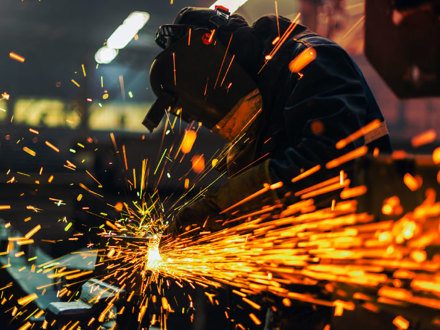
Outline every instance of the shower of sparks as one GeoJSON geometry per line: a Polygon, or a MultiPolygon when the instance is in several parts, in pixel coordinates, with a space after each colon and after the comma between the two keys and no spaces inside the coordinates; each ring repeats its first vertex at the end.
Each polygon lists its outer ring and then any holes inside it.
{"type": "MultiPolygon", "coordinates": [[[[366,213],[357,213],[357,200],[340,201],[332,208],[316,209],[313,200],[309,199],[291,205],[269,218],[264,217],[274,209],[250,214],[231,220],[240,224],[212,233],[203,230],[196,239],[189,234],[203,228],[192,228],[186,234],[166,243],[158,250],[158,235],[148,241],[126,243],[124,238],[115,237],[106,251],[110,250],[101,261],[109,264],[114,271],[105,276],[105,280],[120,287],[126,287],[128,283],[137,283],[143,298],[140,309],[147,306],[149,284],[165,285],[161,278],[173,278],[180,287],[185,282],[191,285],[219,288],[225,285],[235,287],[234,291],[245,303],[258,310],[262,307],[252,300],[252,295],[265,292],[289,299],[335,307],[335,313],[342,314],[343,309],[354,309],[353,301],[379,311],[383,305],[404,306],[408,303],[432,309],[440,309],[440,285],[438,281],[440,266],[437,255],[429,255],[426,251],[440,242],[440,202],[435,202],[435,193],[430,190],[424,203],[411,212],[396,220],[376,221],[374,217],[366,213]],[[356,290],[345,292],[344,297],[332,300],[323,299],[305,290],[300,293],[291,291],[288,285],[293,283],[311,287],[320,286],[327,291],[340,293],[343,286],[351,285],[356,290]],[[116,261],[121,267],[112,266],[116,261]]],[[[168,301],[166,311],[179,309],[168,301]]],[[[395,322],[400,322],[403,317],[399,316],[395,322]]]]}
{"type": "MultiPolygon", "coordinates": [[[[370,214],[358,211],[358,197],[368,194],[367,186],[352,186],[346,172],[294,192],[298,202],[290,205],[264,205],[248,214],[239,214],[241,205],[271,190],[278,191],[283,183],[267,184],[258,191],[219,213],[218,222],[222,222],[225,214],[230,211],[236,216],[230,216],[219,231],[211,232],[202,227],[185,227],[185,233],[174,239],[161,237],[170,220],[187,202],[192,193],[196,193],[195,199],[201,196],[211,184],[196,192],[197,183],[227,155],[226,149],[211,157],[192,153],[200,125],[194,130],[193,124],[188,125],[180,142],[162,148],[166,135],[174,133],[177,116],[172,120],[168,112],[156,163],[144,158],[137,168],[128,166],[126,145],[122,145],[121,152],[114,134],[109,134],[115,152],[120,158],[129,190],[137,196],[114,202],[107,202],[100,179],[87,170],[80,170],[77,162],[66,159],[64,167],[74,172],[83,171],[92,181],[77,184],[83,191],[75,197],[77,202],[84,202],[84,195],[102,200],[117,216],[110,216],[108,210],[84,206],[83,211],[100,219],[101,245],[90,245],[86,252],[73,252],[83,258],[97,253],[99,258],[95,270],[68,269],[60,265],[58,259],[27,265],[32,273],[44,275],[54,282],[36,288],[36,292],[20,297],[6,297],[3,293],[14,285],[7,284],[0,288],[2,301],[16,301],[15,306],[5,312],[13,318],[23,317],[22,330],[34,327],[31,316],[43,316],[45,311],[28,307],[51,286],[61,285],[57,296],[67,300],[75,300],[78,292],[73,287],[94,277],[126,291],[126,302],[136,301],[138,305],[138,323],[150,316],[150,324],[159,323],[166,329],[166,315],[183,308],[188,311],[195,307],[190,297],[186,306],[178,306],[176,301],[166,296],[166,289],[172,285],[220,289],[225,286],[233,287],[232,292],[251,308],[261,310],[264,306],[255,298],[256,294],[269,293],[281,298],[286,307],[298,301],[334,307],[336,317],[342,315],[344,310],[359,307],[377,311],[391,305],[395,308],[411,305],[436,310],[440,310],[440,255],[437,248],[440,242],[440,205],[432,188],[426,190],[426,201],[405,215],[398,196],[391,196],[383,201],[381,212],[390,217],[380,221],[370,214]],[[187,155],[188,172],[179,178],[185,191],[172,205],[167,205],[159,196],[158,187],[162,180],[171,179],[187,155]],[[340,195],[328,208],[318,208],[314,199],[329,192],[340,195]],[[324,298],[314,294],[316,287],[333,294],[332,298],[324,298]],[[146,313],[151,304],[160,304],[160,314],[146,313]],[[298,293],[292,289],[291,284],[300,284],[307,288],[298,293]],[[196,175],[195,179],[186,177],[189,172],[196,175]]],[[[27,246],[41,241],[55,244],[56,240],[39,239],[43,226],[35,223],[22,237],[9,236],[5,249],[0,254],[12,258],[24,258],[26,252],[14,250],[16,246],[27,246]]],[[[367,153],[368,147],[362,146],[322,165],[313,166],[290,180],[295,183],[326,169],[334,169],[367,153]]],[[[308,48],[290,63],[290,71],[298,73],[317,57],[314,48],[308,48]]],[[[261,71],[290,37],[299,20],[299,13],[286,31],[273,42],[274,48],[267,56],[261,71]]],[[[374,121],[339,142],[334,147],[341,149],[377,128],[381,122],[374,121]]],[[[87,323],[96,325],[112,313],[118,295],[105,300],[106,306],[100,314],[91,318],[87,323]]],[[[412,191],[420,191],[424,180],[417,174],[405,173],[402,182],[412,191]]],[[[436,133],[430,130],[411,140],[414,147],[434,142],[436,133]]],[[[71,241],[79,238],[80,233],[74,233],[72,220],[65,217],[58,220],[71,241]]],[[[215,81],[216,87],[224,67],[226,67],[220,86],[224,83],[234,58],[225,64],[226,53],[215,81]]],[[[402,314],[392,320],[395,326],[405,329],[411,324],[402,314]]],[[[440,164],[440,148],[433,152],[433,163],[440,164]]],[[[49,200],[59,207],[67,203],[52,196],[49,200]]],[[[248,317],[257,325],[263,323],[253,312],[248,317]]],[[[47,140],[44,145],[59,153],[60,149],[47,140]]],[[[37,213],[44,210],[29,204],[26,209],[37,213]]],[[[38,154],[27,147],[22,147],[23,151],[34,157],[38,154]]],[[[178,80],[173,52],[174,85],[178,80]]],[[[125,97],[124,80],[120,75],[121,94],[125,97]]],[[[1,212],[13,209],[12,205],[0,205],[1,212]]],[[[68,329],[79,328],[79,321],[69,324],[68,329]]],[[[51,174],[46,182],[50,183],[57,179],[51,174]]],[[[214,296],[206,291],[207,298],[212,302],[214,296]]],[[[7,182],[13,184],[16,179],[12,175],[7,182]]],[[[14,173],[29,178],[29,173],[14,173]]],[[[38,131],[30,128],[29,132],[38,135],[38,131]]],[[[104,91],[103,99],[109,98],[108,92],[104,91]]],[[[9,259],[4,268],[12,267],[9,259]]],[[[71,78],[73,84],[80,87],[78,82],[71,78]]],[[[212,42],[214,31],[207,41],[212,42]]],[[[84,78],[87,72],[82,64],[84,78]]],[[[103,89],[103,76],[99,81],[103,89]]],[[[42,166],[36,185],[42,173],[42,166]]]]}
{"type": "MultiPolygon", "coordinates": [[[[336,203],[332,208],[317,209],[312,199],[306,199],[285,208],[269,217],[274,208],[264,208],[260,211],[232,219],[237,225],[212,233],[199,228],[192,228],[176,239],[165,242],[159,251],[158,247],[161,230],[156,230],[159,223],[150,217],[152,209],[137,208],[127,212],[138,217],[137,225],[126,225],[117,222],[110,226],[117,233],[128,232],[134,239],[110,235],[106,249],[101,251],[101,261],[110,271],[101,279],[126,289],[129,283],[139,291],[131,291],[130,296],[140,297],[140,311],[147,309],[152,285],[169,286],[170,282],[162,278],[172,278],[179,287],[184,283],[195,286],[220,288],[225,285],[235,287],[233,291],[247,304],[258,310],[263,307],[251,299],[253,295],[264,292],[269,293],[288,299],[285,304],[294,300],[335,307],[335,315],[342,315],[343,309],[354,309],[353,301],[366,308],[380,310],[384,305],[403,306],[409,304],[440,310],[440,285],[438,281],[440,270],[438,255],[430,255],[426,252],[440,242],[440,202],[436,202],[435,192],[428,189],[426,200],[419,207],[395,220],[376,221],[374,217],[366,213],[357,213],[357,200],[347,200],[336,203]],[[324,299],[304,290],[300,293],[288,289],[292,283],[313,287],[320,286],[326,291],[341,294],[341,289],[350,284],[355,290],[344,291],[343,298],[324,299]],[[194,238],[189,233],[200,231],[200,235],[194,238]]],[[[162,296],[163,311],[169,312],[180,308],[162,296]]],[[[397,316],[393,323],[408,322],[403,316],[397,316]]],[[[115,300],[109,300],[106,310],[110,310],[115,300]]],[[[345,188],[341,194],[348,190],[353,188],[345,188]]]]}

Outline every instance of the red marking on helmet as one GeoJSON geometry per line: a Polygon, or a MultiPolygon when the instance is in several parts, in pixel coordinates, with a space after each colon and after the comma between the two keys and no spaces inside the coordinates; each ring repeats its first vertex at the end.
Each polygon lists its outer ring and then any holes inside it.
{"type": "Polygon", "coordinates": [[[209,42],[210,36],[212,34],[208,33],[206,33],[202,35],[202,40],[203,44],[208,45],[210,44],[210,40],[209,42]]]}
{"type": "Polygon", "coordinates": [[[215,10],[220,10],[228,13],[229,15],[229,9],[225,7],[220,5],[216,5],[215,8],[215,10]]]}
{"type": "Polygon", "coordinates": [[[202,35],[202,40],[203,44],[208,45],[210,45],[212,43],[215,32],[215,30],[212,30],[211,33],[206,33],[202,35]]]}

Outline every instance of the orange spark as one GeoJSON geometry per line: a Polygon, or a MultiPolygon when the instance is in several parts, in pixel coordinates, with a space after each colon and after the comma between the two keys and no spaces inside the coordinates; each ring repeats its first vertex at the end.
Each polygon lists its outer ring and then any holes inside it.
{"type": "Polygon", "coordinates": [[[117,231],[120,231],[120,229],[115,225],[110,222],[111,221],[106,220],[106,225],[107,225],[113,229],[117,231]]]}
{"type": "Polygon", "coordinates": [[[427,255],[425,251],[421,250],[416,250],[411,252],[410,257],[415,261],[420,263],[424,262],[427,258],[427,255]]]}
{"type": "Polygon", "coordinates": [[[249,316],[256,325],[260,325],[262,324],[260,320],[252,313],[250,313],[249,316]]]}
{"type": "Polygon", "coordinates": [[[22,245],[33,244],[34,242],[34,240],[32,239],[24,239],[26,240],[21,240],[17,241],[17,245],[21,246],[22,245]]]}
{"type": "Polygon", "coordinates": [[[350,180],[346,180],[343,186],[342,184],[341,186],[340,182],[323,187],[324,188],[317,189],[308,193],[301,195],[301,199],[306,199],[314,197],[334,191],[340,189],[345,186],[348,186],[350,182],[350,180]]]}
{"type": "Polygon", "coordinates": [[[110,135],[113,145],[116,151],[118,151],[118,149],[115,138],[113,131],[112,133],[111,131],[110,135]]]}
{"type": "Polygon", "coordinates": [[[309,64],[316,59],[316,50],[313,48],[307,48],[291,61],[289,65],[289,70],[294,73],[298,73],[309,64]]]}
{"type": "MultiPolygon", "coordinates": [[[[314,191],[320,188],[331,185],[336,183],[340,185],[340,175],[337,176],[332,178],[321,182],[314,185],[306,188],[300,191],[295,192],[295,196],[299,196],[305,194],[309,192],[314,191]]],[[[344,180],[345,182],[346,175],[344,171],[344,180]]]]}
{"type": "Polygon", "coordinates": [[[398,316],[393,319],[393,324],[399,328],[402,329],[408,329],[410,324],[408,320],[407,320],[401,316],[398,316]]]}
{"type": "Polygon", "coordinates": [[[440,164],[440,147],[437,147],[434,151],[432,155],[433,161],[436,164],[440,164]]]}
{"type": "Polygon", "coordinates": [[[66,280],[69,280],[77,278],[88,275],[93,273],[93,271],[85,271],[83,272],[74,274],[65,276],[66,280]]]}
{"type": "Polygon", "coordinates": [[[90,193],[91,193],[102,198],[103,198],[103,195],[101,195],[89,189],[88,187],[81,183],[79,183],[79,186],[90,193]]]}
{"type": "Polygon", "coordinates": [[[108,252],[107,257],[110,258],[115,254],[115,249],[112,249],[108,252]]]}
{"type": "Polygon", "coordinates": [[[374,157],[378,157],[380,152],[379,148],[376,147],[375,149],[374,147],[373,154],[374,157]]]}
{"type": "Polygon", "coordinates": [[[186,154],[190,152],[195,142],[197,135],[197,134],[195,131],[191,130],[185,130],[185,132],[181,145],[181,151],[185,154],[186,154]]]}
{"type": "Polygon", "coordinates": [[[1,94],[2,98],[3,99],[7,101],[10,99],[10,95],[7,93],[5,92],[1,94]]]}
{"type": "Polygon", "coordinates": [[[128,167],[126,153],[125,145],[123,145],[122,148],[123,149],[124,163],[126,171],[128,171],[128,167]]]}
{"type": "Polygon", "coordinates": [[[173,68],[174,82],[175,87],[177,83],[176,78],[176,65],[175,52],[172,53],[173,59],[173,68]]]}
{"type": "Polygon", "coordinates": [[[192,169],[195,173],[200,174],[205,168],[205,161],[203,155],[196,155],[191,159],[192,165],[192,169]]]}
{"type": "Polygon", "coordinates": [[[230,38],[224,54],[223,59],[218,72],[216,80],[214,85],[214,89],[216,88],[219,78],[223,68],[224,63],[226,59],[228,52],[233,36],[233,33],[230,38]]]}
{"type": "Polygon", "coordinates": [[[38,298],[37,294],[34,293],[27,296],[21,298],[17,301],[19,305],[26,305],[31,302],[38,298]]]}
{"type": "Polygon", "coordinates": [[[59,152],[59,149],[53,145],[53,144],[48,141],[45,141],[45,144],[52,149],[57,152],[59,152]]]}
{"type": "Polygon", "coordinates": [[[83,73],[83,76],[86,77],[87,76],[84,64],[81,64],[82,69],[83,73]]]}
{"type": "Polygon", "coordinates": [[[293,183],[303,179],[308,176],[314,173],[315,173],[320,170],[321,166],[319,165],[317,165],[305,171],[292,179],[291,182],[293,183]]]}
{"type": "Polygon", "coordinates": [[[13,52],[10,52],[9,55],[9,57],[22,63],[25,62],[25,58],[13,52]]]}
{"type": "Polygon", "coordinates": [[[331,169],[336,167],[349,161],[360,157],[365,155],[368,151],[368,147],[364,145],[364,146],[361,147],[347,153],[333,160],[329,161],[326,165],[326,169],[331,169]]]}
{"type": "Polygon", "coordinates": [[[420,146],[434,142],[436,138],[436,131],[432,129],[413,137],[411,140],[411,143],[413,147],[420,147],[420,146]]]}
{"type": "Polygon", "coordinates": [[[165,309],[163,310],[169,310],[170,307],[166,298],[167,297],[162,297],[161,299],[163,308],[165,309]]]}
{"type": "Polygon", "coordinates": [[[378,128],[383,124],[380,120],[376,119],[371,122],[357,131],[351,134],[347,137],[341,140],[336,143],[336,147],[337,149],[341,149],[348,145],[349,143],[354,141],[358,139],[363,136],[364,136],[378,128]]]}
{"type": "Polygon", "coordinates": [[[250,300],[246,298],[242,298],[244,302],[248,303],[249,305],[258,310],[262,309],[261,308],[261,306],[250,300]]]}
{"type": "Polygon", "coordinates": [[[356,197],[363,195],[367,192],[367,187],[363,185],[364,186],[360,186],[352,188],[347,188],[342,191],[340,195],[340,196],[342,199],[346,199],[356,197]]]}
{"type": "Polygon", "coordinates": [[[116,202],[115,209],[117,212],[121,212],[123,209],[123,204],[120,202],[118,202],[117,204],[116,202]]]}
{"type": "Polygon", "coordinates": [[[421,177],[417,175],[415,177],[409,173],[406,173],[403,179],[405,184],[411,191],[415,191],[420,188],[423,182],[421,177]]]}
{"type": "MultiPolygon", "coordinates": [[[[284,33],[276,44],[276,45],[269,55],[271,60],[273,57],[288,38],[298,24],[298,21],[301,14],[299,13],[298,13],[284,33]]],[[[265,67],[269,61],[270,60],[266,60],[266,61],[260,69],[258,73],[259,74],[265,67]]]]}
{"type": "Polygon", "coordinates": [[[191,40],[192,28],[189,28],[188,41],[188,46],[190,46],[191,42],[191,40]]]}
{"type": "Polygon", "coordinates": [[[24,237],[27,239],[29,239],[31,237],[37,232],[41,229],[41,225],[38,225],[35,227],[27,233],[24,237]]]}
{"type": "Polygon", "coordinates": [[[100,187],[102,187],[102,184],[90,173],[87,169],[86,172],[99,186],[100,187]]]}
{"type": "Polygon", "coordinates": [[[230,62],[227,68],[221,83],[220,82],[220,86],[222,86],[227,76],[233,62],[235,58],[235,53],[232,57],[230,62]]]}
{"type": "Polygon", "coordinates": [[[403,150],[396,150],[394,151],[393,151],[392,155],[391,155],[393,159],[403,159],[407,157],[408,156],[407,152],[406,152],[403,150]]]}
{"type": "Polygon", "coordinates": [[[80,84],[73,79],[71,79],[71,82],[77,86],[78,87],[80,87],[80,84]]]}
{"type": "Polygon", "coordinates": [[[35,130],[36,129],[29,128],[29,130],[30,132],[35,134],[39,134],[39,131],[35,130]]]}
{"type": "Polygon", "coordinates": [[[36,154],[36,152],[32,150],[27,147],[23,147],[23,151],[24,151],[30,155],[33,156],[37,155],[36,154]]]}
{"type": "Polygon", "coordinates": [[[245,294],[241,292],[236,290],[232,290],[232,292],[242,297],[246,297],[246,294],[245,294]]]}
{"type": "Polygon", "coordinates": [[[18,330],[26,330],[32,327],[34,324],[29,321],[27,321],[24,325],[19,328],[18,330]]]}
{"type": "Polygon", "coordinates": [[[400,204],[400,200],[398,196],[393,196],[389,198],[384,200],[382,208],[382,213],[386,215],[390,215],[392,214],[399,215],[403,212],[403,208],[400,204]]]}

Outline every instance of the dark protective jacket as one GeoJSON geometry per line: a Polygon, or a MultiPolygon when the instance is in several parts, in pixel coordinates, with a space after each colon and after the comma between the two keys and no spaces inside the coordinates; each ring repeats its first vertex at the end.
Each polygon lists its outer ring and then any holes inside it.
{"type": "MultiPolygon", "coordinates": [[[[182,210],[175,225],[184,227],[191,223],[203,224],[208,216],[215,219],[219,212],[226,209],[259,190],[267,183],[284,182],[284,188],[279,190],[277,194],[271,191],[239,206],[241,211],[249,211],[277,201],[288,191],[297,191],[316,182],[316,176],[294,183],[290,180],[304,171],[320,163],[325,168],[325,163],[365,144],[364,138],[357,139],[339,151],[335,146],[337,142],[363,127],[375,119],[384,120],[380,110],[358,67],[341,47],[331,41],[308,30],[304,26],[298,25],[280,49],[259,74],[258,70],[264,63],[264,58],[274,47],[272,42],[278,35],[277,19],[273,16],[267,16],[258,20],[252,27],[253,39],[259,44],[253,48],[257,50],[258,61],[241,56],[238,48],[237,59],[256,81],[263,97],[263,110],[260,116],[251,126],[244,137],[229,150],[227,157],[228,180],[219,190],[212,190],[201,200],[182,210]],[[315,48],[317,57],[298,74],[289,71],[289,63],[308,47],[315,48]]],[[[391,147],[385,124],[368,146],[370,151],[377,147],[382,154],[391,152],[391,147]]],[[[281,36],[291,24],[289,20],[280,17],[279,21],[281,36]]],[[[217,226],[211,222],[212,229],[217,226]]]]}
{"type": "MultiPolygon", "coordinates": [[[[229,169],[233,167],[237,170],[257,159],[268,158],[271,173],[293,189],[290,180],[301,172],[318,164],[324,163],[365,143],[364,139],[358,139],[339,152],[335,147],[336,143],[375,119],[384,120],[380,110],[358,67],[341,47],[329,40],[314,33],[299,25],[286,43],[256,78],[260,90],[263,96],[263,113],[250,135],[253,142],[254,153],[250,152],[250,145],[246,146],[247,151],[243,153],[236,151],[237,156],[233,164],[229,164],[229,169]],[[289,71],[288,64],[309,46],[316,50],[317,58],[302,70],[302,76],[289,71]]],[[[269,54],[273,47],[272,42],[278,34],[275,17],[264,17],[255,23],[253,28],[258,39],[262,41],[264,54],[269,54]]],[[[370,149],[377,147],[384,153],[389,153],[391,149],[388,134],[382,138],[370,143],[370,149]]],[[[290,21],[280,18],[281,33],[288,28],[290,21]]]]}

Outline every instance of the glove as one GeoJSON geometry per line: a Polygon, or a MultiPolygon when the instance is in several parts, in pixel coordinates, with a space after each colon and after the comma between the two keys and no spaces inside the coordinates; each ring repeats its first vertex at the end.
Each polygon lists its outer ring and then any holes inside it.
{"type": "Polygon", "coordinates": [[[204,197],[183,208],[174,218],[170,224],[165,230],[164,234],[174,236],[181,234],[186,231],[199,227],[199,230],[212,230],[219,226],[215,226],[216,219],[222,217],[219,214],[221,210],[218,207],[213,201],[205,197],[204,197]]]}
{"type": "Polygon", "coordinates": [[[272,179],[269,170],[269,159],[227,180],[225,184],[218,189],[212,189],[201,199],[183,208],[176,216],[173,221],[167,228],[164,233],[165,235],[176,236],[194,228],[199,226],[199,231],[205,230],[214,231],[220,230],[225,227],[221,224],[225,219],[259,209],[263,206],[269,204],[274,204],[278,197],[275,191],[266,188],[264,192],[255,197],[243,202],[246,198],[259,191],[265,188],[265,184],[272,184],[272,179]],[[241,203],[235,207],[234,207],[237,203],[241,203]]]}

